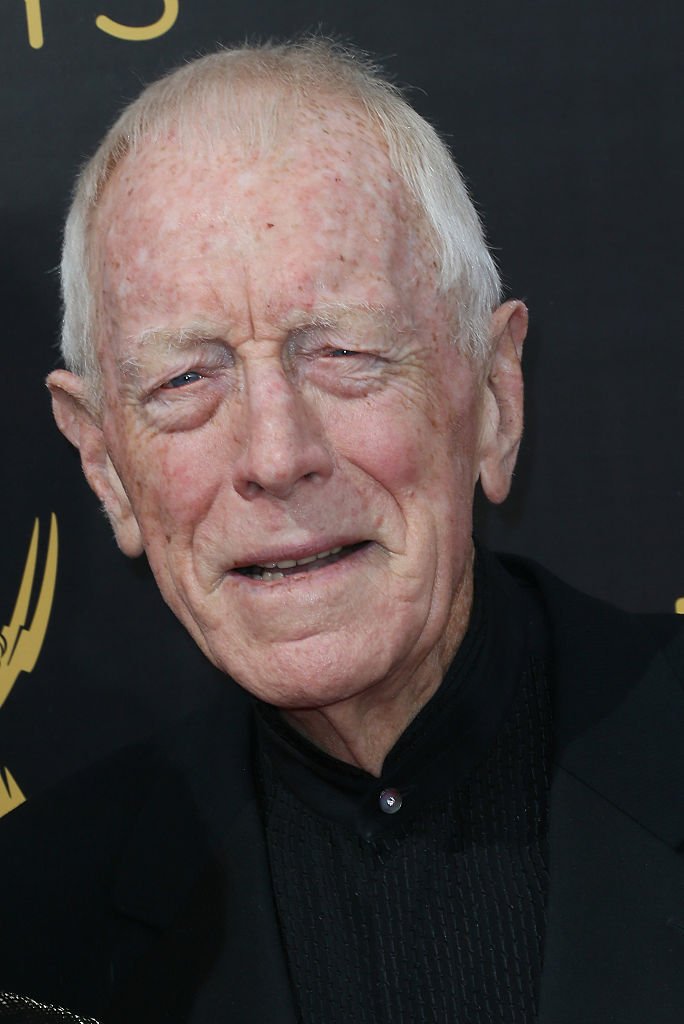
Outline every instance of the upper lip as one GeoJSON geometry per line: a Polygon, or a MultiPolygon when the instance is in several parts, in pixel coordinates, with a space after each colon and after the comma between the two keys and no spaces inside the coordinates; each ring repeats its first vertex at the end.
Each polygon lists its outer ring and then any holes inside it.
{"type": "Polygon", "coordinates": [[[313,556],[325,551],[361,543],[369,538],[344,536],[330,539],[318,540],[289,545],[276,546],[260,549],[240,558],[230,567],[230,571],[241,569],[256,565],[264,566],[270,563],[275,563],[290,560],[297,560],[313,556]]]}

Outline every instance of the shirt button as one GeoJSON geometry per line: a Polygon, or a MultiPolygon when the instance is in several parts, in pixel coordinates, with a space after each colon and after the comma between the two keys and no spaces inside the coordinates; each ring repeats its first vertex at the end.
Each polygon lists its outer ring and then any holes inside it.
{"type": "Polygon", "coordinates": [[[379,806],[382,812],[389,814],[394,814],[399,811],[402,805],[402,795],[397,789],[389,788],[382,791],[379,798],[379,806]]]}

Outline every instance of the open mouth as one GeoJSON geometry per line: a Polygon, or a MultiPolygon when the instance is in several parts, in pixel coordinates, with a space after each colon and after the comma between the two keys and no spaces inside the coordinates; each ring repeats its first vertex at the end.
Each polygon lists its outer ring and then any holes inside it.
{"type": "Polygon", "coordinates": [[[234,572],[252,579],[268,582],[299,574],[306,574],[330,565],[347,557],[358,550],[368,545],[370,541],[363,541],[350,545],[337,547],[316,553],[300,559],[289,559],[261,564],[254,564],[236,568],[234,572]]]}

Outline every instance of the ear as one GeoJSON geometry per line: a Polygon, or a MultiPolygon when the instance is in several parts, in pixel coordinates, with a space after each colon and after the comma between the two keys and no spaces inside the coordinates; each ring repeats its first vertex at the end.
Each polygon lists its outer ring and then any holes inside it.
{"type": "Polygon", "coordinates": [[[490,501],[500,504],[508,495],[523,429],[523,383],[521,365],[522,349],[527,330],[528,314],[524,304],[516,299],[503,304],[493,313],[490,326],[491,340],[488,374],[483,387],[479,469],[482,488],[490,501]]]}
{"type": "Polygon", "coordinates": [[[100,500],[114,530],[117,542],[123,553],[134,558],[143,552],[141,533],[127,494],[109,455],[99,417],[88,399],[86,387],[83,378],[65,370],[56,370],[47,377],[47,385],[52,397],[53,414],[59,429],[75,447],[79,449],[83,471],[90,486],[100,500]]]}

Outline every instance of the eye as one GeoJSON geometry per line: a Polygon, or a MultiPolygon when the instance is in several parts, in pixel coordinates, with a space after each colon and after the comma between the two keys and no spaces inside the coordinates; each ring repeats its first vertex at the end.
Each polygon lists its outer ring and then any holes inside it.
{"type": "Polygon", "coordinates": [[[328,357],[337,358],[348,356],[355,356],[359,354],[353,350],[349,350],[343,348],[331,349],[328,353],[328,357]]]}
{"type": "Polygon", "coordinates": [[[173,378],[161,385],[162,389],[177,389],[196,382],[197,381],[203,379],[201,374],[193,371],[188,371],[173,378]]]}

